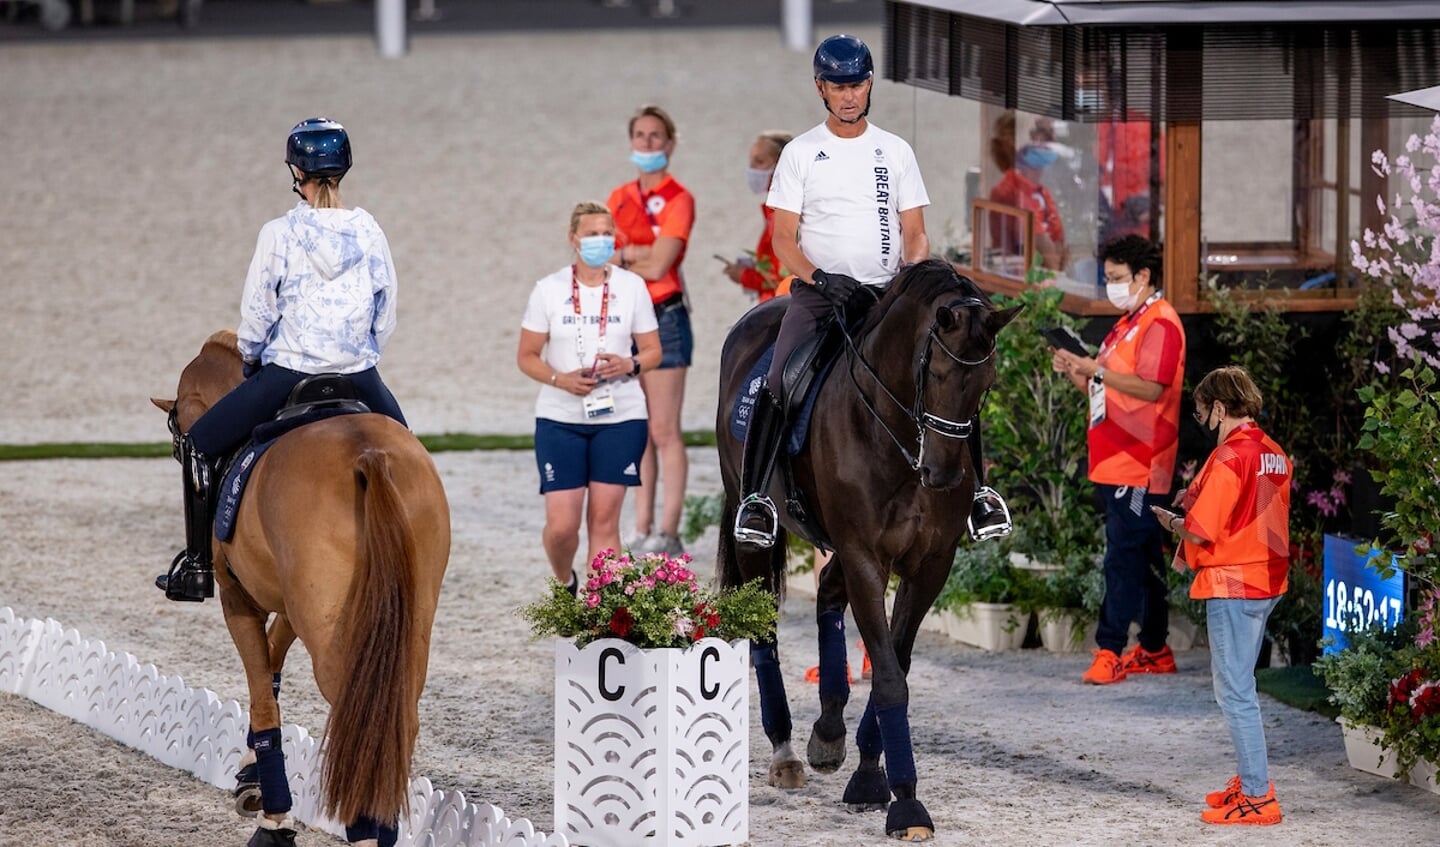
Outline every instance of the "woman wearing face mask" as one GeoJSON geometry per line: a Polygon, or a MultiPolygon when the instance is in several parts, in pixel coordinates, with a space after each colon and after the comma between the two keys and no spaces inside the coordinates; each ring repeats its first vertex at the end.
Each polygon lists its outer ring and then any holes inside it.
{"type": "Polygon", "coordinates": [[[639,484],[639,464],[647,442],[646,397],[637,378],[660,364],[661,352],[655,314],[642,277],[610,264],[615,244],[615,222],[604,205],[582,201],[571,213],[568,238],[578,260],[536,282],[522,320],[517,360],[521,372],[542,385],[536,404],[535,450],[547,515],[542,540],[554,577],[575,592],[579,583],[573,567],[583,515],[589,542],[587,563],[603,550],[620,548],[619,523],[626,487],[639,484]]]}
{"type": "Polygon", "coordinates": [[[681,419],[686,373],[691,362],[693,338],[681,267],[694,219],[694,200],[689,191],[669,174],[668,167],[675,148],[676,128],[671,116],[658,106],[646,105],[629,119],[630,159],[638,170],[637,178],[623,183],[611,193],[607,205],[614,217],[620,247],[612,262],[641,276],[646,282],[659,326],[662,357],[658,366],[641,379],[649,410],[649,441],[641,467],[641,482],[636,501],[636,535],[632,545],[634,552],[683,553],[678,536],[689,466],[682,437],[681,419]],[[665,481],[659,527],[654,525],[657,479],[665,481]]]}
{"type": "Polygon", "coordinates": [[[1100,610],[1094,661],[1082,680],[1093,685],[1119,682],[1136,673],[1174,673],[1177,667],[1169,645],[1166,565],[1162,553],[1163,531],[1145,507],[1165,504],[1170,499],[1177,451],[1186,344],[1180,317],[1159,291],[1161,260],[1159,251],[1148,239],[1132,235],[1106,242],[1100,249],[1109,301],[1123,313],[1105,338],[1095,359],[1054,350],[1052,366],[1089,397],[1089,475],[1106,505],[1105,593],[1100,610]],[[1138,644],[1126,650],[1130,624],[1140,621],[1138,644]]]}
{"type": "MultiPolygon", "coordinates": [[[[753,257],[744,257],[725,264],[724,274],[743,288],[757,293],[759,302],[764,302],[778,295],[781,284],[786,276],[773,249],[774,211],[762,201],[761,208],[764,219],[764,226],[753,257]]],[[[790,134],[776,131],[767,131],[757,136],[750,148],[746,182],[751,192],[764,198],[768,193],[782,148],[793,138],[790,134]]]]}

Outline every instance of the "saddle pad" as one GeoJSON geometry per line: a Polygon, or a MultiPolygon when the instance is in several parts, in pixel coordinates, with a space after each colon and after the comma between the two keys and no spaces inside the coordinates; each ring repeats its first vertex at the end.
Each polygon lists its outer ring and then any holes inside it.
{"type": "MultiPolygon", "coordinates": [[[[748,373],[743,391],[739,392],[733,405],[730,423],[732,436],[737,440],[744,442],[760,392],[766,383],[766,375],[773,357],[775,347],[772,343],[748,373]]],[[[790,424],[789,438],[786,445],[787,455],[793,456],[798,454],[804,446],[807,436],[814,405],[820,389],[834,364],[833,360],[824,364],[809,385],[803,403],[790,424]]]]}
{"type": "Polygon", "coordinates": [[[313,408],[291,418],[264,422],[255,428],[250,442],[244,446],[227,467],[221,488],[214,524],[215,535],[221,542],[228,541],[233,537],[239,504],[250,474],[258,460],[280,437],[299,426],[336,416],[364,412],[365,408],[341,407],[313,408]]]}
{"type": "Polygon", "coordinates": [[[227,468],[220,491],[220,498],[215,517],[214,526],[215,535],[222,542],[229,541],[233,537],[236,517],[241,497],[251,472],[261,456],[277,439],[271,439],[262,443],[251,443],[246,445],[227,468]]]}

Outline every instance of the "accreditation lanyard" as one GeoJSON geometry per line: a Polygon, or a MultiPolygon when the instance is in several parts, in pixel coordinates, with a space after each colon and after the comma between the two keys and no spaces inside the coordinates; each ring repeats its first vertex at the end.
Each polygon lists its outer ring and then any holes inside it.
{"type": "MultiPolygon", "coordinates": [[[[572,265],[572,297],[573,311],[576,318],[576,338],[577,354],[582,368],[593,368],[593,362],[586,362],[584,347],[584,318],[581,305],[581,293],[575,266],[572,265]]],[[[605,271],[605,280],[602,286],[598,329],[598,345],[597,356],[605,351],[605,342],[608,326],[609,298],[609,271],[608,266],[605,271]]]]}
{"type": "MultiPolygon", "coordinates": [[[[1103,367],[1118,344],[1139,325],[1140,318],[1161,296],[1161,292],[1157,290],[1133,314],[1125,316],[1122,320],[1106,337],[1097,356],[1096,363],[1103,367]]],[[[1089,405],[1089,426],[1093,428],[1103,423],[1106,418],[1106,391],[1103,381],[1097,377],[1093,377],[1088,385],[1089,405]]]]}

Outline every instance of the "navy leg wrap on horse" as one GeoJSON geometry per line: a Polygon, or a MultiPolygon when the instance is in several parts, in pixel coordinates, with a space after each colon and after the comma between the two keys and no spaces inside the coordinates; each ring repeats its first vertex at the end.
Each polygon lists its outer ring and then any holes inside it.
{"type": "Polygon", "coordinates": [[[345,826],[346,840],[351,843],[369,839],[377,839],[380,847],[394,847],[398,840],[398,828],[383,826],[373,819],[368,817],[360,817],[354,824],[345,826]]]}
{"type": "Polygon", "coordinates": [[[878,757],[884,750],[881,732],[874,708],[873,701],[868,701],[856,731],[856,741],[858,750],[862,756],[873,757],[878,757]]]}
{"type": "Polygon", "coordinates": [[[789,707],[779,663],[776,641],[762,642],[752,642],[751,662],[756,674],[760,701],[762,726],[767,737],[774,743],[789,742],[792,732],[792,725],[789,707]]]}
{"type": "Polygon", "coordinates": [[[263,810],[266,814],[277,814],[288,812],[293,806],[285,770],[285,765],[280,728],[257,732],[252,732],[253,744],[257,759],[257,766],[263,810]]]}
{"type": "Polygon", "coordinates": [[[830,610],[820,613],[818,617],[819,635],[819,693],[821,700],[837,700],[843,703],[848,701],[850,687],[847,678],[847,665],[844,617],[843,612],[830,610]]]}
{"type": "Polygon", "coordinates": [[[876,710],[876,714],[883,743],[886,768],[890,786],[912,785],[917,781],[908,717],[908,704],[897,704],[876,710]]]}

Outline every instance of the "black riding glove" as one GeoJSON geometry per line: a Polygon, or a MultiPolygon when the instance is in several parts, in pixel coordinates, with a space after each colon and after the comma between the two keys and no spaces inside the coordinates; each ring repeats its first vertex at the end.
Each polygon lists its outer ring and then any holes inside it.
{"type": "Polygon", "coordinates": [[[812,277],[815,289],[830,302],[843,308],[859,288],[861,283],[852,277],[838,273],[829,273],[818,269],[813,272],[812,277]]]}
{"type": "Polygon", "coordinates": [[[261,365],[258,361],[254,362],[248,362],[242,361],[242,376],[247,379],[260,371],[261,365]]]}

